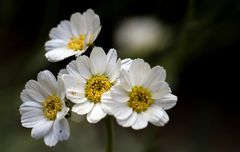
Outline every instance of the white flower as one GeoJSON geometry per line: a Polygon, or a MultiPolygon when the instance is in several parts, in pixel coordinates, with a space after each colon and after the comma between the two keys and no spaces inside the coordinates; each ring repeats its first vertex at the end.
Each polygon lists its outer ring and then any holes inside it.
{"type": "Polygon", "coordinates": [[[96,123],[106,116],[106,114],[102,108],[102,95],[110,90],[110,88],[118,83],[119,79],[121,65],[121,61],[119,58],[117,61],[117,53],[115,49],[111,49],[106,55],[103,49],[99,47],[94,47],[89,57],[85,56],[80,56],[74,61],[67,65],[66,70],[62,70],[62,75],[66,90],[66,97],[70,100],[76,104],[72,107],[72,111],[80,115],[84,115],[87,114],[87,118],[88,122],[92,123],[96,123]],[[67,72],[69,74],[63,74],[67,72]]]}
{"type": "Polygon", "coordinates": [[[71,15],[70,21],[65,20],[60,22],[60,24],[56,27],[51,29],[50,33],[49,35],[51,40],[50,40],[45,43],[46,57],[49,61],[54,62],[60,61],[68,57],[73,55],[78,56],[85,52],[89,45],[93,44],[93,43],[97,37],[101,29],[100,21],[99,17],[92,9],[88,9],[87,11],[82,14],[79,13],[75,13],[71,15]]]}
{"type": "Polygon", "coordinates": [[[32,128],[31,134],[34,139],[44,138],[45,145],[51,146],[55,146],[58,141],[66,140],[70,137],[70,132],[69,125],[65,117],[70,109],[65,105],[64,99],[65,95],[65,89],[62,81],[60,80],[56,81],[56,79],[52,73],[46,70],[39,73],[37,77],[37,81],[31,80],[26,83],[25,88],[21,93],[21,99],[23,102],[21,105],[19,110],[21,115],[21,120],[22,126],[28,128],[32,128]]]}
{"type": "Polygon", "coordinates": [[[149,122],[157,126],[162,126],[168,122],[169,118],[167,114],[164,110],[172,108],[176,104],[177,98],[175,95],[171,94],[171,91],[168,85],[165,81],[166,75],[165,70],[159,66],[155,66],[152,70],[148,63],[145,62],[141,59],[133,60],[128,70],[122,68],[120,75],[120,84],[112,87],[110,91],[102,97],[102,104],[105,111],[110,114],[114,115],[117,120],[118,124],[124,127],[131,127],[134,129],[141,129],[146,127],[149,122]]]}

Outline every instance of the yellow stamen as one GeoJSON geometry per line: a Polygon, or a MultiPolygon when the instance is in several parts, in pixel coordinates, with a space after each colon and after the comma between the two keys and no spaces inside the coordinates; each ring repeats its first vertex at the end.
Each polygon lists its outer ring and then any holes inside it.
{"type": "Polygon", "coordinates": [[[70,41],[67,45],[68,48],[74,50],[74,51],[78,51],[82,49],[83,49],[84,45],[84,40],[85,42],[86,35],[82,35],[82,34],[78,37],[72,37],[70,41]]]}
{"type": "Polygon", "coordinates": [[[145,88],[141,86],[135,86],[131,89],[133,90],[129,93],[130,100],[129,98],[128,105],[128,106],[132,108],[132,109],[138,113],[143,112],[141,111],[146,111],[151,105],[153,103],[152,94],[151,96],[151,91],[146,88],[145,88]]]}
{"type": "Polygon", "coordinates": [[[112,86],[112,85],[107,76],[101,75],[95,75],[93,76],[87,80],[86,86],[85,89],[85,94],[86,98],[95,103],[96,103],[100,102],[102,94],[107,91],[109,91],[112,86]]]}
{"type": "Polygon", "coordinates": [[[50,95],[52,96],[49,96],[44,100],[42,105],[43,107],[43,112],[45,117],[49,120],[55,120],[56,118],[57,112],[61,111],[62,107],[62,103],[60,98],[59,97],[55,95],[50,95]]]}

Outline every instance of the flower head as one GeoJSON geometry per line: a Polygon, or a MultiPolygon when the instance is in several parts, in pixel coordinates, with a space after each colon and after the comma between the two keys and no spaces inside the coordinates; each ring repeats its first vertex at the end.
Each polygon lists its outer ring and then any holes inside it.
{"type": "Polygon", "coordinates": [[[65,97],[65,91],[63,83],[61,79],[57,81],[55,77],[54,77],[52,73],[46,70],[39,73],[37,79],[37,81],[33,80],[28,81],[25,86],[25,89],[22,91],[21,96],[22,103],[19,110],[21,115],[21,120],[22,126],[28,128],[32,128],[31,134],[33,138],[39,139],[40,138],[44,138],[45,145],[51,146],[55,146],[59,140],[60,141],[68,139],[70,135],[69,125],[65,117],[70,109],[65,105],[64,99],[65,97]]]}
{"type": "Polygon", "coordinates": [[[87,118],[88,122],[92,123],[96,123],[106,116],[106,114],[102,108],[102,96],[109,91],[112,87],[118,83],[119,79],[121,65],[121,61],[119,58],[117,61],[117,55],[116,50],[112,49],[106,54],[102,48],[98,47],[94,47],[89,57],[85,56],[80,56],[75,60],[70,63],[66,68],[66,70],[62,70],[62,76],[66,89],[66,97],[70,100],[76,104],[72,107],[72,111],[80,115],[84,115],[87,114],[87,118]]]}
{"type": "Polygon", "coordinates": [[[168,122],[169,118],[167,114],[164,110],[172,108],[176,104],[177,98],[175,95],[171,94],[171,91],[168,85],[165,81],[166,75],[165,71],[162,67],[158,66],[151,68],[148,63],[145,62],[141,59],[137,59],[132,61],[128,69],[122,69],[120,75],[120,84],[111,88],[110,92],[102,97],[102,104],[105,111],[110,114],[114,115],[117,120],[118,124],[124,127],[131,127],[134,129],[141,129],[146,127],[149,122],[157,126],[162,126],[168,122]]]}
{"type": "Polygon", "coordinates": [[[94,13],[93,9],[88,9],[87,11],[82,14],[79,13],[75,13],[71,15],[70,21],[65,20],[60,22],[60,24],[56,27],[52,28],[49,35],[51,40],[47,41],[45,44],[46,53],[45,55],[48,60],[52,62],[55,62],[60,61],[68,57],[73,55],[78,56],[85,52],[88,47],[94,42],[98,35],[101,29],[100,20],[98,15],[94,13]]]}

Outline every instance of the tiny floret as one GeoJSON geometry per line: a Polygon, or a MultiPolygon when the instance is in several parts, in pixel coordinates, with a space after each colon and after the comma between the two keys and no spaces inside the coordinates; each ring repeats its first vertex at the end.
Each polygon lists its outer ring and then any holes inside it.
{"type": "Polygon", "coordinates": [[[146,111],[151,105],[153,103],[153,99],[151,98],[151,94],[150,90],[147,89],[142,87],[143,86],[137,87],[139,86],[135,86],[131,89],[133,90],[129,93],[129,97],[128,106],[130,107],[135,111],[138,113],[143,112],[141,111],[146,111]]]}
{"type": "Polygon", "coordinates": [[[111,82],[110,81],[107,76],[101,75],[95,75],[93,76],[87,80],[86,86],[85,89],[85,94],[86,98],[95,103],[96,103],[100,102],[102,94],[107,91],[109,91],[112,86],[111,82]]]}
{"type": "Polygon", "coordinates": [[[55,120],[56,118],[57,112],[61,111],[62,107],[62,102],[60,98],[58,96],[54,95],[51,95],[49,96],[44,100],[42,105],[43,107],[43,112],[46,118],[50,120],[55,120]]]}
{"type": "Polygon", "coordinates": [[[86,36],[85,35],[81,35],[78,37],[72,37],[68,43],[67,46],[68,48],[73,50],[74,51],[82,50],[84,45],[84,43],[86,36]]]}

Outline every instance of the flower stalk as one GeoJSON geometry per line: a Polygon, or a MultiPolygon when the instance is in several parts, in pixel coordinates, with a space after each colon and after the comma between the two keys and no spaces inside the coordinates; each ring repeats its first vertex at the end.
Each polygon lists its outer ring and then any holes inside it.
{"type": "Polygon", "coordinates": [[[113,152],[113,127],[112,120],[111,116],[107,116],[105,120],[106,131],[107,135],[107,139],[105,152],[113,152]]]}

